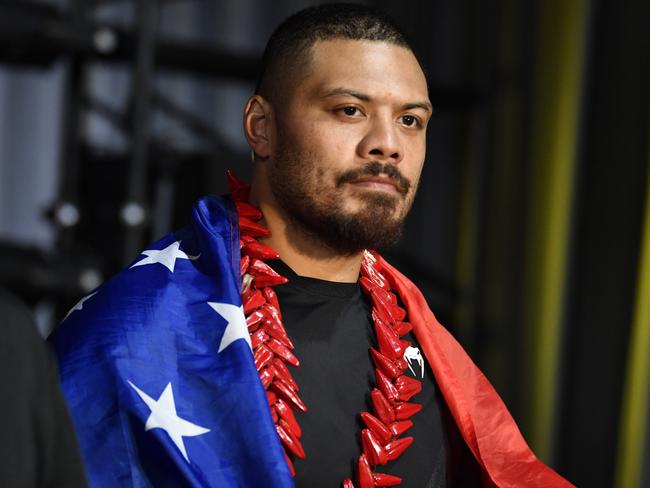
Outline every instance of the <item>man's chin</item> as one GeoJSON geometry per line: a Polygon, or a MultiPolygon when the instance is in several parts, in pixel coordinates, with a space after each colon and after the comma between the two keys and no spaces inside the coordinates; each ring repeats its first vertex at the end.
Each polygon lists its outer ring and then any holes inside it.
{"type": "Polygon", "coordinates": [[[363,190],[356,190],[350,197],[346,198],[345,211],[351,215],[360,215],[379,211],[385,216],[393,217],[398,213],[399,207],[404,198],[398,193],[391,193],[383,191],[369,190],[361,189],[363,190]]]}
{"type": "Polygon", "coordinates": [[[331,249],[341,254],[353,254],[363,249],[372,249],[383,251],[392,246],[398,240],[401,233],[402,219],[395,215],[395,209],[378,206],[362,205],[355,211],[346,211],[342,208],[336,209],[318,209],[312,208],[310,211],[304,208],[293,214],[296,223],[314,237],[331,249]]]}

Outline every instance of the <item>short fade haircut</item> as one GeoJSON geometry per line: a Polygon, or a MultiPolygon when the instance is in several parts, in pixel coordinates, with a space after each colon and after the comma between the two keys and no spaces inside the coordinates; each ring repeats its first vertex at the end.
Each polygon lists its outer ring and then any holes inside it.
{"type": "Polygon", "coordinates": [[[381,12],[360,4],[334,3],[305,8],[290,16],[278,26],[272,34],[266,46],[262,61],[262,69],[255,92],[273,102],[287,92],[287,86],[292,84],[301,70],[305,71],[310,59],[310,50],[317,41],[339,39],[381,41],[393,44],[410,50],[421,64],[410,41],[404,31],[398,27],[394,21],[381,12]]]}

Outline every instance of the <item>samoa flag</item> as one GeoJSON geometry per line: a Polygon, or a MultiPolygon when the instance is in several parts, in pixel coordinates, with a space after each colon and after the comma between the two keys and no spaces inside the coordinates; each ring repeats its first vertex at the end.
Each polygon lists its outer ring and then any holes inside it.
{"type": "Polygon", "coordinates": [[[268,405],[266,395],[257,373],[241,303],[239,235],[235,205],[227,198],[205,197],[194,206],[191,224],[178,232],[169,234],[145,250],[131,265],[74,306],[49,340],[58,355],[62,387],[77,431],[90,485],[97,487],[294,487],[268,405]]]}

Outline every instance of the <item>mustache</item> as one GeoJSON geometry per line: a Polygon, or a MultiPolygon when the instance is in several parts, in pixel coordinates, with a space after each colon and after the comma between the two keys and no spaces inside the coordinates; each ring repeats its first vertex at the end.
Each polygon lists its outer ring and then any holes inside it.
{"type": "Polygon", "coordinates": [[[362,166],[345,172],[340,175],[337,180],[337,187],[347,183],[355,183],[361,181],[365,178],[370,177],[375,177],[385,175],[396,188],[400,194],[405,195],[409,191],[411,184],[409,180],[405,178],[396,166],[391,164],[383,164],[377,161],[373,161],[362,166]]]}

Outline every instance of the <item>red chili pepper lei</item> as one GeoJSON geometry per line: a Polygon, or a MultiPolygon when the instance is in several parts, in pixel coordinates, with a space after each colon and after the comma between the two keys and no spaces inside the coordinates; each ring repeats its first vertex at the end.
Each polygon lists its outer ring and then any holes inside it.
{"type": "Polygon", "coordinates": [[[371,400],[373,407],[374,412],[380,420],[386,424],[391,423],[395,421],[395,413],[392,407],[389,402],[383,394],[379,389],[376,388],[371,391],[371,400]]]}
{"type": "Polygon", "coordinates": [[[270,388],[278,395],[288,402],[292,406],[298,410],[305,412],[307,409],[306,405],[302,401],[297,394],[297,393],[290,388],[283,382],[276,380],[271,383],[270,388]]]}
{"type": "Polygon", "coordinates": [[[272,351],[262,343],[256,350],[254,354],[254,358],[256,367],[258,371],[260,371],[269,364],[272,360],[274,356],[272,351]]]}
{"type": "Polygon", "coordinates": [[[276,272],[268,265],[260,259],[253,257],[249,266],[248,272],[254,276],[268,276],[279,277],[280,275],[276,272]]]}
{"type": "Polygon", "coordinates": [[[231,170],[227,170],[226,173],[228,181],[229,190],[234,201],[243,201],[247,200],[250,192],[250,184],[246,183],[238,178],[231,170]]]}
{"type": "Polygon", "coordinates": [[[297,456],[303,459],[306,457],[304,450],[296,433],[291,426],[284,418],[279,418],[279,425],[289,434],[292,439],[294,445],[298,451],[297,456]]]}
{"type": "Polygon", "coordinates": [[[395,413],[395,418],[398,420],[405,420],[417,413],[422,409],[422,405],[418,404],[405,402],[402,402],[395,405],[394,409],[395,413]]]}
{"type": "MultiPolygon", "coordinates": [[[[258,209],[246,202],[251,188],[229,171],[228,181],[239,216],[241,246],[242,301],[254,353],[255,364],[265,389],[273,420],[283,445],[283,451],[290,473],[295,477],[295,468],[289,453],[298,458],[304,459],[306,455],[300,441],[303,432],[293,411],[306,411],[307,407],[298,395],[298,386],[286,363],[297,367],[300,363],[293,351],[294,347],[284,328],[279,301],[272,287],[288,282],[263,261],[279,259],[278,253],[267,245],[257,242],[256,238],[270,236],[270,231],[258,223],[263,216],[258,209]]],[[[372,316],[377,342],[376,348],[370,347],[370,354],[375,365],[375,375],[378,388],[373,388],[370,395],[374,415],[364,411],[360,415],[367,428],[361,430],[361,452],[356,465],[356,485],[350,477],[342,481],[342,488],[367,488],[396,486],[402,483],[401,478],[383,473],[373,473],[371,466],[381,465],[396,459],[413,443],[413,437],[399,437],[414,425],[408,418],[421,410],[422,405],[407,402],[422,389],[421,382],[403,374],[409,366],[402,355],[410,343],[400,338],[413,329],[407,318],[407,312],[401,306],[382,270],[378,260],[372,252],[365,252],[362,260],[360,285],[372,304],[372,316]]]]}
{"type": "Polygon", "coordinates": [[[389,380],[387,376],[382,373],[380,369],[376,368],[375,371],[375,376],[376,382],[379,388],[385,396],[390,402],[394,402],[398,400],[399,396],[399,393],[396,386],[389,380]]]}
{"type": "Polygon", "coordinates": [[[374,480],[370,466],[366,457],[363,453],[358,459],[357,468],[357,480],[360,488],[374,488],[374,480]]]}
{"type": "Polygon", "coordinates": [[[265,237],[270,235],[270,231],[266,228],[261,225],[256,223],[249,219],[240,216],[239,223],[240,227],[240,231],[243,236],[260,237],[265,237]]]}
{"type": "Polygon", "coordinates": [[[266,393],[268,402],[271,406],[275,404],[277,401],[277,395],[271,391],[267,391],[266,393]]]}
{"type": "Polygon", "coordinates": [[[249,332],[254,332],[259,326],[265,318],[265,314],[263,310],[258,309],[248,315],[246,321],[249,332]]]}
{"type": "Polygon", "coordinates": [[[279,377],[280,377],[292,387],[295,391],[299,391],[299,386],[294,379],[289,370],[282,360],[276,357],[273,361],[274,366],[279,377]]]}
{"type": "Polygon", "coordinates": [[[381,369],[384,374],[391,378],[395,378],[399,376],[403,371],[392,361],[388,358],[377,351],[373,348],[370,348],[370,352],[373,360],[376,366],[381,369]]]}
{"type": "Polygon", "coordinates": [[[253,281],[255,285],[259,288],[267,287],[284,284],[289,280],[284,277],[279,276],[259,275],[260,276],[255,276],[253,281]]]}
{"type": "Polygon", "coordinates": [[[260,371],[259,376],[265,389],[270,385],[275,375],[275,372],[271,365],[269,366],[260,371]]]}
{"type": "Polygon", "coordinates": [[[361,437],[363,452],[371,465],[373,466],[386,464],[388,460],[388,456],[385,450],[379,441],[375,436],[370,429],[363,429],[361,433],[361,437]]]}
{"type": "Polygon", "coordinates": [[[291,436],[289,432],[282,426],[282,421],[280,418],[280,422],[276,426],[276,430],[281,440],[290,451],[296,456],[302,459],[306,457],[304,450],[299,442],[295,437],[291,436]]]}
{"type": "Polygon", "coordinates": [[[394,318],[395,316],[395,320],[399,322],[403,320],[406,316],[406,310],[403,308],[399,306],[395,306],[391,308],[391,313],[394,318]]]}
{"type": "Polygon", "coordinates": [[[250,263],[250,257],[247,255],[242,255],[240,263],[240,272],[242,276],[245,274],[248,267],[250,263]]]}
{"type": "Polygon", "coordinates": [[[402,336],[408,333],[412,330],[412,326],[410,323],[401,321],[402,322],[398,322],[394,325],[393,330],[400,336],[402,336]]]}
{"type": "Polygon", "coordinates": [[[420,393],[422,389],[422,385],[420,381],[403,375],[396,379],[395,383],[398,393],[399,399],[403,401],[407,401],[416,394],[420,393]]]}
{"type": "Polygon", "coordinates": [[[404,437],[396,440],[386,445],[385,447],[389,460],[394,460],[398,458],[413,442],[413,437],[404,437]]]}
{"type": "Polygon", "coordinates": [[[263,325],[263,329],[267,334],[280,342],[285,346],[290,349],[295,349],[293,344],[288,337],[283,327],[272,320],[266,319],[263,325]]]}
{"type": "Polygon", "coordinates": [[[384,289],[385,290],[390,289],[386,280],[381,274],[377,272],[371,259],[375,259],[370,253],[366,253],[363,260],[361,264],[362,275],[367,277],[376,285],[384,289]]]}
{"type": "Polygon", "coordinates": [[[257,331],[250,335],[252,348],[255,349],[261,344],[267,341],[269,338],[268,334],[267,334],[262,330],[257,330],[257,331]]]}
{"type": "Polygon", "coordinates": [[[259,290],[253,290],[247,297],[242,296],[244,303],[243,305],[244,309],[244,313],[247,314],[260,307],[265,303],[265,299],[259,290]]]}
{"type": "Polygon", "coordinates": [[[265,245],[258,242],[251,242],[243,245],[242,250],[245,254],[254,258],[263,259],[273,260],[279,258],[279,254],[274,250],[270,247],[265,245]]]}
{"type": "Polygon", "coordinates": [[[282,418],[288,423],[291,428],[291,430],[299,439],[302,435],[302,431],[297,421],[293,412],[286,402],[281,399],[277,399],[275,406],[276,409],[281,418],[282,418]]]}
{"type": "Polygon", "coordinates": [[[375,487],[390,487],[402,484],[402,479],[398,477],[389,474],[379,473],[375,473],[373,476],[375,483],[375,487]]]}
{"type": "Polygon", "coordinates": [[[389,425],[389,430],[393,436],[398,437],[409,429],[413,426],[413,422],[409,420],[404,420],[400,421],[397,421],[389,425]]]}
{"type": "Polygon", "coordinates": [[[403,349],[398,336],[394,331],[380,321],[375,321],[374,327],[376,334],[380,352],[384,355],[393,360],[397,360],[403,357],[403,349]]]}
{"type": "Polygon", "coordinates": [[[274,337],[267,342],[269,348],[277,355],[287,362],[295,366],[299,366],[299,361],[295,355],[284,345],[274,337]]]}
{"type": "Polygon", "coordinates": [[[371,294],[372,290],[379,285],[375,285],[370,279],[365,276],[361,276],[359,280],[360,286],[361,284],[362,289],[365,293],[367,295],[371,294]]]}
{"type": "Polygon", "coordinates": [[[280,312],[280,308],[276,292],[270,287],[265,287],[262,291],[269,304],[275,309],[275,311],[280,319],[281,321],[282,317],[280,312]]]}
{"type": "Polygon", "coordinates": [[[261,211],[255,207],[245,202],[240,200],[235,202],[237,210],[239,216],[250,219],[254,221],[260,220],[263,216],[261,211]]]}
{"type": "Polygon", "coordinates": [[[380,441],[384,444],[388,443],[392,438],[393,434],[389,428],[380,420],[371,414],[367,412],[362,412],[360,415],[362,419],[366,425],[377,437],[380,441]]]}

